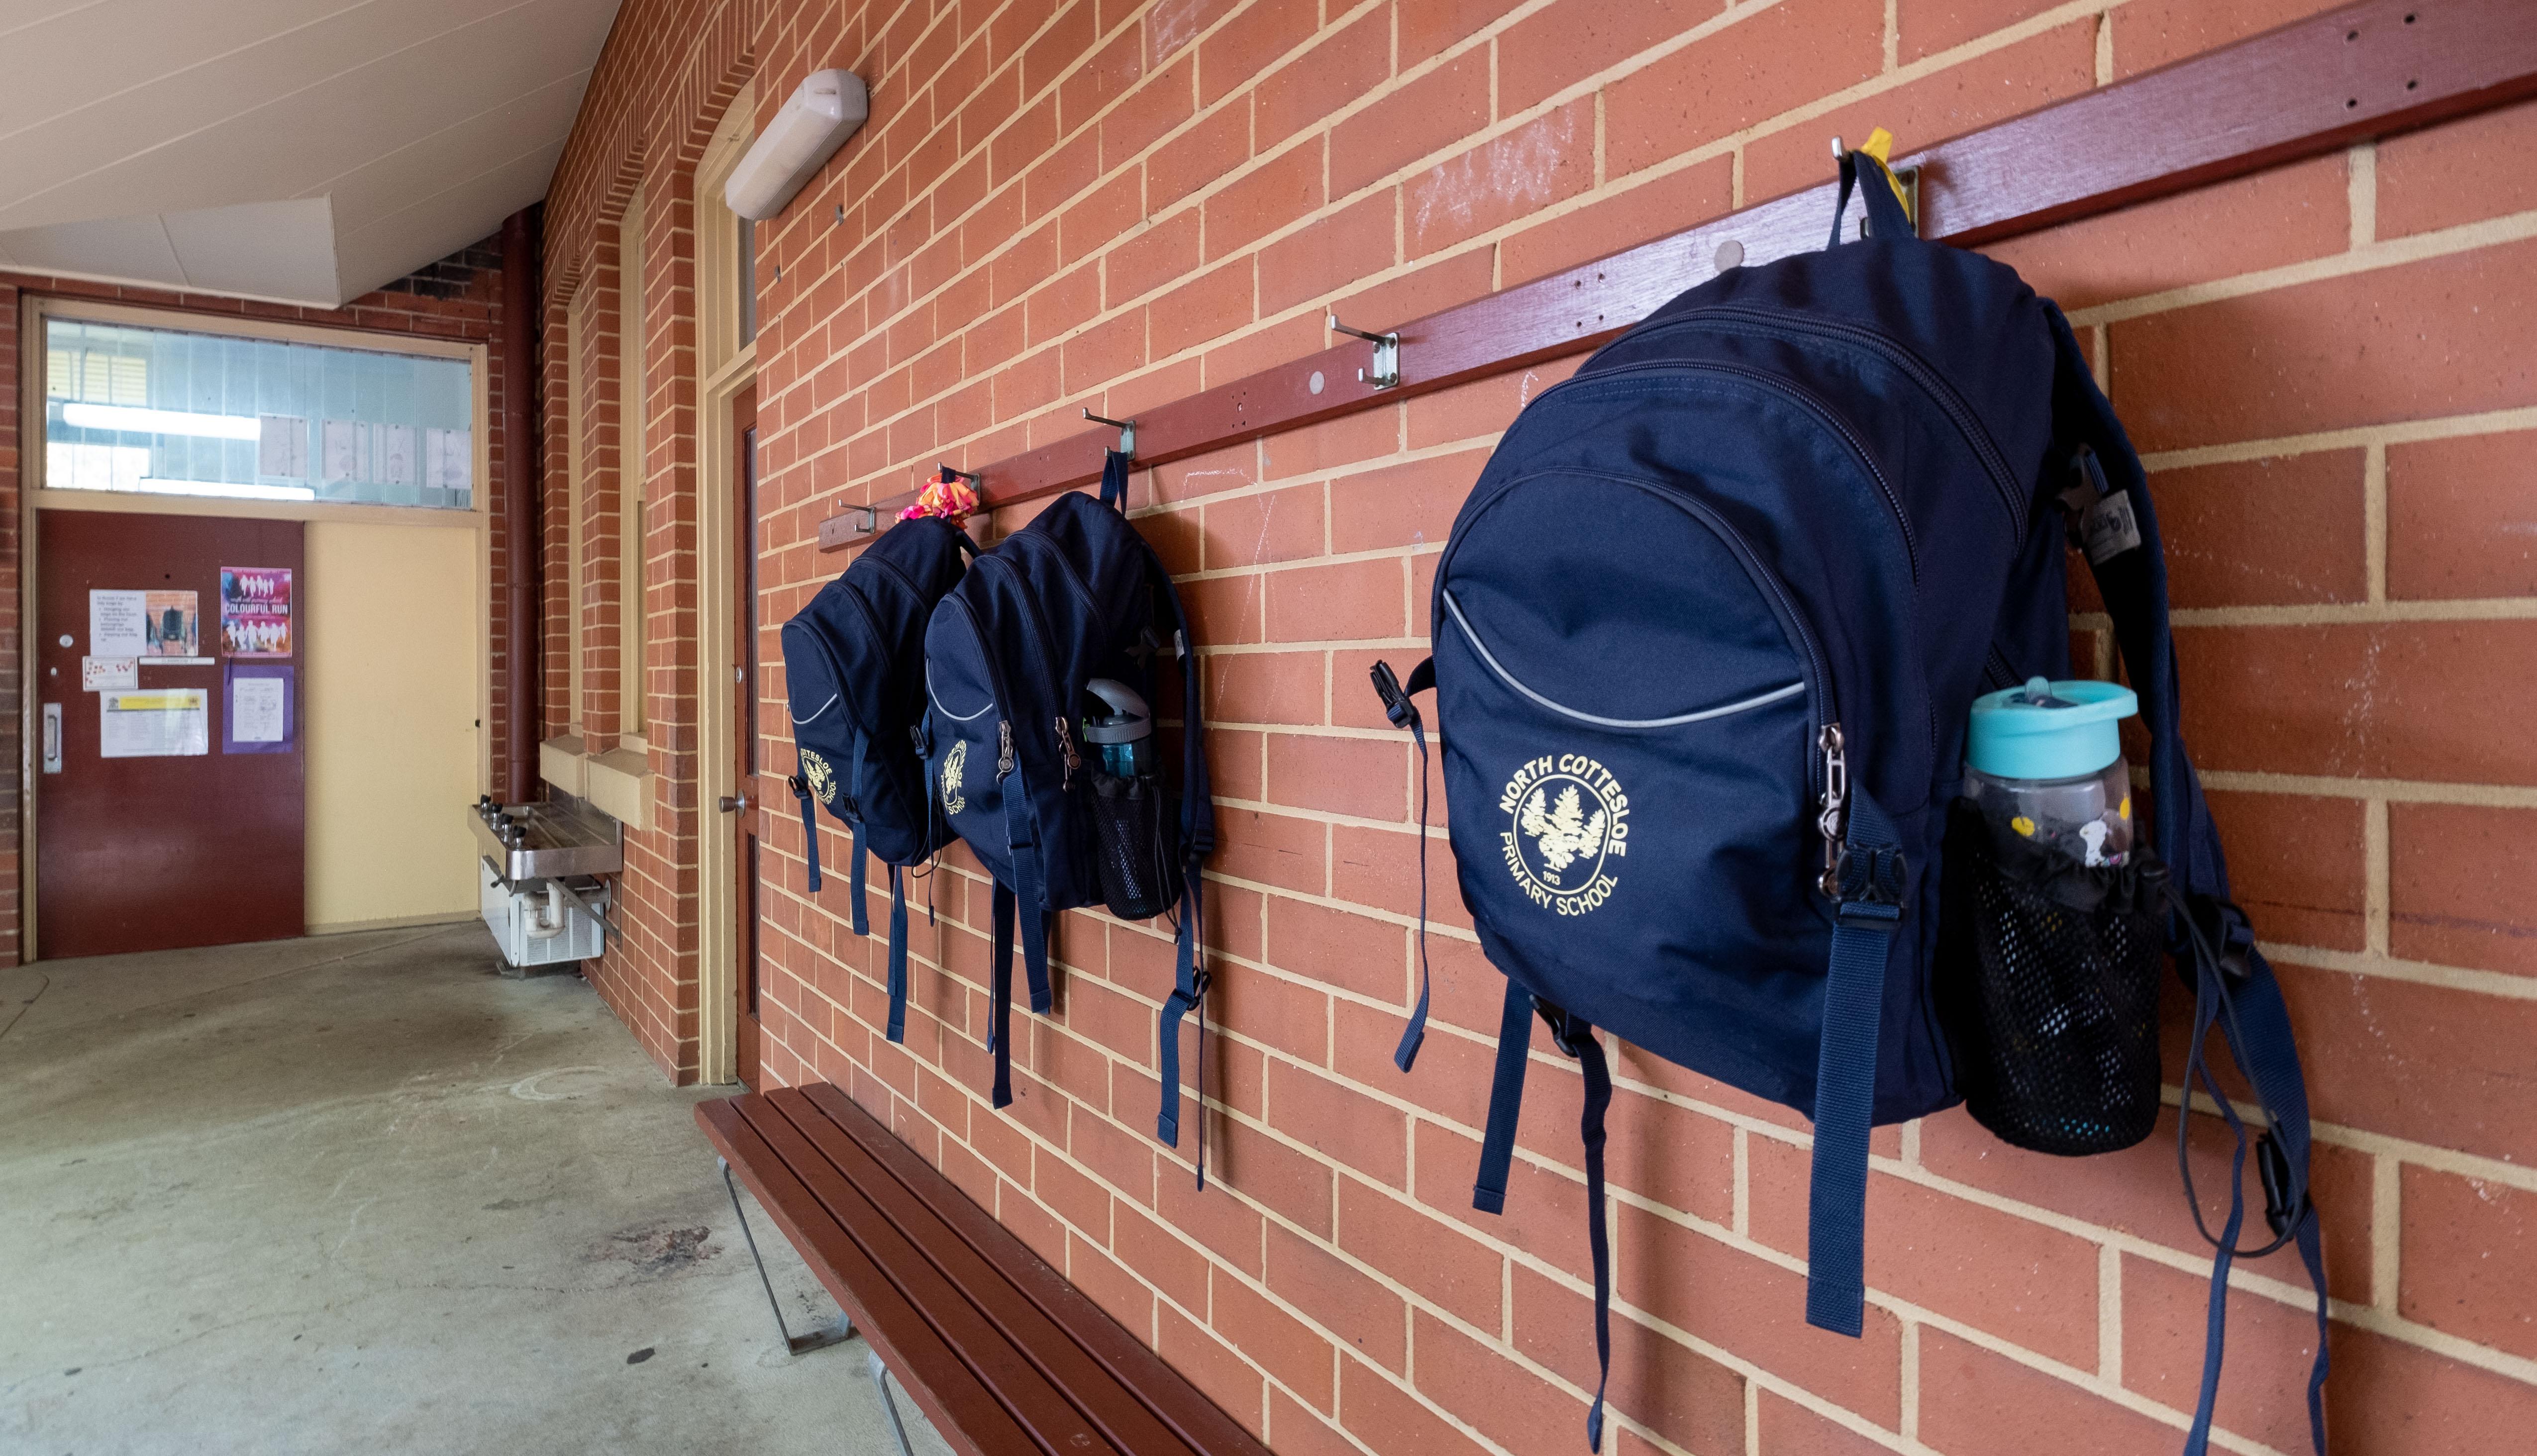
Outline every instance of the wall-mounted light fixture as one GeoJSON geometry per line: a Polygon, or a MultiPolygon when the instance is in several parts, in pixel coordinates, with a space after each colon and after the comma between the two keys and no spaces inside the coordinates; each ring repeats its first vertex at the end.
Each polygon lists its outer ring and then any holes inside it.
{"type": "Polygon", "coordinates": [[[806,78],[735,167],[725,186],[726,202],[735,213],[755,222],[773,218],[832,155],[859,129],[869,115],[869,95],[862,79],[845,70],[824,70],[806,78]]]}

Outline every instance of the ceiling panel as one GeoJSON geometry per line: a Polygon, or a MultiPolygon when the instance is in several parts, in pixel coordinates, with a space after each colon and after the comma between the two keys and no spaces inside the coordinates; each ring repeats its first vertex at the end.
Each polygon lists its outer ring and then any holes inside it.
{"type": "Polygon", "coordinates": [[[226,290],[332,304],[492,232],[502,217],[542,196],[618,0],[37,0],[0,8],[0,47],[14,58],[76,58],[24,68],[0,94],[0,246],[16,264],[123,278],[160,236],[149,283],[185,262],[186,238],[201,237],[226,290]],[[323,258],[303,245],[315,210],[274,214],[270,257],[248,259],[256,229],[236,230],[243,206],[321,202],[332,244],[323,258]],[[60,257],[87,247],[84,266],[60,257]]]}

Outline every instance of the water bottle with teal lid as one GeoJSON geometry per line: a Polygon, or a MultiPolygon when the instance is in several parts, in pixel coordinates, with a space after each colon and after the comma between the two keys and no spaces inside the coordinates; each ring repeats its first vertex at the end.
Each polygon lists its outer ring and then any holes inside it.
{"type": "Polygon", "coordinates": [[[1971,715],[1963,791],[1992,823],[2090,866],[2119,866],[2129,856],[2134,835],[2129,773],[2121,753],[2118,722],[2137,713],[2137,696],[2127,687],[2091,680],[2051,681],[2037,675],[2021,686],[1978,697],[1971,715]]]}

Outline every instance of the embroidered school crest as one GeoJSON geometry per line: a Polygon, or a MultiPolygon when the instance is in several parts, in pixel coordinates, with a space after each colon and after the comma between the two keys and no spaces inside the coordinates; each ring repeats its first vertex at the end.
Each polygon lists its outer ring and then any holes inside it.
{"type": "Polygon", "coordinates": [[[835,804],[836,785],[835,777],[828,763],[817,753],[806,749],[799,752],[801,768],[805,782],[818,801],[833,808],[835,804]]]}
{"type": "Polygon", "coordinates": [[[1626,855],[1628,800],[1616,779],[1597,761],[1582,754],[1536,756],[1519,768],[1502,792],[1499,809],[1509,817],[1509,827],[1501,833],[1503,855],[1511,875],[1533,903],[1563,916],[1583,916],[1602,906],[1617,885],[1616,860],[1626,855]]]}
{"type": "Polygon", "coordinates": [[[943,807],[947,815],[957,815],[965,809],[966,801],[962,791],[962,780],[968,744],[964,738],[955,742],[943,761],[941,791],[943,807]]]}

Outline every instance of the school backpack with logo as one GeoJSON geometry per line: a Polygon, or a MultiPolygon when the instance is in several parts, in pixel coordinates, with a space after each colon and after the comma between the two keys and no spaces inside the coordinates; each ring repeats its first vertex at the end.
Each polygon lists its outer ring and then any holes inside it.
{"type": "MultiPolygon", "coordinates": [[[[1432,656],[1402,684],[1378,664],[1374,682],[1393,720],[1426,742],[1410,694],[1434,686],[1460,888],[1486,955],[1508,978],[1474,1206],[1502,1208],[1534,1014],[1583,1071],[1597,1354],[1609,1361],[1602,1129],[1612,1080],[1594,1029],[1812,1117],[1807,1321],[1854,1337],[1863,1323],[1862,1232],[1870,1126],[1922,1116],[1960,1101],[1963,1034],[1942,1024],[1941,983],[1964,971],[1941,955],[1942,879],[1985,872],[1942,855],[1974,698],[2038,675],[2068,677],[2063,504],[2084,516],[2094,566],[2152,742],[2156,850],[2090,908],[2048,907],[2043,919],[2088,944],[2038,946],[1989,923],[1950,938],[1991,936],[2119,1057],[2156,1056],[2157,944],[2164,938],[2197,996],[2196,1033],[2218,1025],[2269,1116],[2258,1147],[2274,1242],[2241,1251],[2241,1204],[2219,1235],[2204,1384],[2185,1449],[2203,1451],[2217,1383],[2224,1290],[2232,1257],[2296,1242],[2321,1299],[2310,1424],[2322,1451],[2323,1287],[2316,1216],[2307,1197],[2309,1127],[2304,1085],[2280,992],[2229,892],[2220,844],[2179,738],[2163,561],[2143,473],[2061,314],[2001,264],[1918,238],[1883,163],[1856,152],[1844,159],[1833,242],[1824,251],[1725,273],[1670,301],[1522,411],[1462,508],[1434,576],[1432,656]],[[2148,945],[2148,996],[2122,1009],[2078,981],[2127,933],[2148,945]],[[1867,236],[1845,241],[1839,221],[1855,189],[1867,205],[1867,236]]],[[[2245,1161],[2248,1132],[2197,1057],[2181,1079],[2219,1098],[2245,1161]]],[[[1396,1059],[1410,1067],[1428,1011],[1424,985],[1396,1059]]],[[[1600,1389],[1587,1430],[1600,1445],[1600,1389]]]]}
{"type": "Polygon", "coordinates": [[[805,829],[811,892],[822,887],[813,800],[850,827],[851,924],[856,935],[868,934],[866,851],[887,863],[892,895],[887,974],[891,994],[890,1040],[901,1037],[908,932],[904,869],[922,863],[952,837],[930,807],[919,741],[925,704],[922,648],[924,629],[938,601],[960,580],[976,545],[958,528],[937,517],[904,521],[879,537],[779,630],[786,669],[786,696],[797,746],[798,772],[787,781],[799,803],[805,829]]]}
{"type": "Polygon", "coordinates": [[[1201,1008],[1199,1045],[1204,1053],[1202,862],[1214,843],[1198,675],[1180,601],[1164,566],[1123,514],[1130,457],[1114,451],[1107,458],[1099,499],[1071,491],[982,557],[933,613],[924,644],[929,696],[924,753],[936,807],[994,877],[989,1037],[995,1107],[1009,1104],[1011,963],[1017,918],[1031,1009],[1044,1015],[1052,1006],[1047,965],[1047,922],[1060,911],[1102,904],[1124,920],[1177,915],[1176,979],[1161,1013],[1159,1138],[1177,1147],[1179,1105],[1178,1032],[1189,1011],[1201,1008]],[[1166,657],[1181,662],[1183,749],[1177,805],[1149,732],[1137,732],[1135,706],[1155,702],[1157,669],[1166,657]]]}

